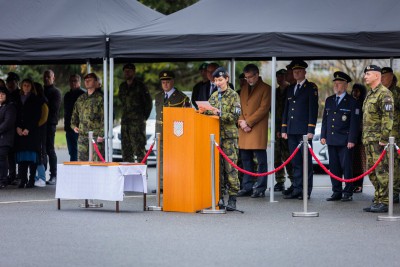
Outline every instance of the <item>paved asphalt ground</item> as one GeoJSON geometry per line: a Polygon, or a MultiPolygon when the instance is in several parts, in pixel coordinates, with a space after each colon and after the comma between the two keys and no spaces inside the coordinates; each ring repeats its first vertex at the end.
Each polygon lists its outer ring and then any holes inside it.
{"type": "MultiPolygon", "coordinates": [[[[55,186],[49,186],[45,188],[19,189],[12,187],[0,191],[0,241],[0,267],[17,266],[215,266],[399,266],[400,260],[399,246],[400,222],[377,222],[377,214],[365,213],[361,209],[371,204],[373,189],[367,180],[363,193],[354,195],[354,202],[328,202],[324,199],[332,194],[329,187],[330,181],[326,175],[315,175],[315,186],[307,210],[320,212],[318,218],[293,218],[292,211],[303,211],[303,202],[299,200],[283,200],[281,193],[275,193],[276,203],[269,203],[269,194],[263,199],[238,198],[238,207],[246,213],[231,212],[224,215],[212,215],[142,211],[142,196],[138,194],[129,194],[121,203],[119,215],[114,212],[115,203],[103,201],[104,207],[100,209],[82,209],[78,206],[82,201],[63,200],[61,210],[56,209],[55,186]]],[[[149,180],[154,179],[155,169],[149,167],[149,180]]],[[[155,197],[151,194],[148,198],[148,205],[155,204],[155,197]]],[[[395,203],[394,214],[400,216],[400,205],[395,203]]]]}

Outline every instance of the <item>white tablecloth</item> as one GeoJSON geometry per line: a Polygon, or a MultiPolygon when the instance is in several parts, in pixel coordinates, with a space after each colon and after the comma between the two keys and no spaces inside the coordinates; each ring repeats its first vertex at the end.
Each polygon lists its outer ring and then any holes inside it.
{"type": "Polygon", "coordinates": [[[124,191],[131,191],[147,193],[147,184],[146,175],[147,165],[131,165],[109,166],[70,165],[58,164],[57,175],[56,193],[55,198],[66,199],[93,199],[113,201],[122,201],[124,191]]]}

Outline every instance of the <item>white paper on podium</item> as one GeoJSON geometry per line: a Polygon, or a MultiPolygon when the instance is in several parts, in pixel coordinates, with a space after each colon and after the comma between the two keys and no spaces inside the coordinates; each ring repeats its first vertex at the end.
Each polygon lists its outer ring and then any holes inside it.
{"type": "Polygon", "coordinates": [[[214,108],[208,101],[195,101],[198,107],[201,108],[199,107],[204,107],[205,109],[210,110],[214,108]]]}

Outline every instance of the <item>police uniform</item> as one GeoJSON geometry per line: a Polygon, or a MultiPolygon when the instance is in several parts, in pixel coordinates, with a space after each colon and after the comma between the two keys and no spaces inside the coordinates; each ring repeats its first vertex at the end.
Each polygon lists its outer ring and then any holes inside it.
{"type": "MultiPolygon", "coordinates": [[[[360,116],[360,109],[356,100],[349,94],[345,91],[343,96],[339,96],[335,94],[327,98],[325,102],[325,106],[323,116],[321,132],[321,139],[325,139],[328,146],[329,160],[329,168],[332,173],[340,177],[344,176],[345,179],[352,178],[352,167],[354,148],[348,149],[347,147],[348,143],[356,144],[359,130],[360,116]],[[337,99],[341,99],[339,103],[337,99]]],[[[352,200],[352,196],[354,187],[352,183],[346,183],[345,189],[342,189],[342,182],[336,180],[331,177],[333,195],[326,200],[333,201],[339,200],[348,201],[352,200]]],[[[339,71],[334,73],[334,77],[333,81],[344,81],[347,83],[351,82],[351,78],[345,73],[339,71]]]]}
{"type": "MultiPolygon", "coordinates": [[[[276,104],[275,127],[276,131],[280,132],[281,127],[282,123],[282,113],[283,115],[286,99],[287,91],[288,87],[282,88],[278,87],[276,90],[276,104]]],[[[275,152],[274,163],[275,168],[279,167],[290,155],[289,153],[288,140],[281,138],[277,138],[274,149],[275,152]]],[[[288,175],[289,180],[293,183],[293,168],[291,164],[287,164],[284,168],[277,172],[276,171],[275,179],[277,183],[274,188],[274,191],[280,191],[284,190],[285,176],[285,168],[288,175]]],[[[284,69],[282,69],[278,71],[277,70],[276,75],[284,75],[288,72],[284,69]]]]}
{"type": "MultiPolygon", "coordinates": [[[[89,141],[88,135],[89,131],[93,131],[93,137],[95,140],[99,137],[104,137],[104,108],[103,93],[97,88],[90,96],[87,92],[78,97],[77,101],[75,103],[71,119],[71,128],[74,129],[75,127],[79,128],[78,147],[78,161],[89,161],[89,141]]],[[[85,78],[93,78],[97,81],[97,77],[94,73],[90,73],[85,76],[85,78]]],[[[104,155],[104,147],[102,143],[98,143],[98,147],[102,155],[104,155]]],[[[100,159],[94,151],[93,160],[97,161],[100,159]]]]}
{"type": "MultiPolygon", "coordinates": [[[[135,156],[138,163],[141,162],[146,153],[145,149],[146,141],[146,121],[150,114],[152,107],[152,98],[146,86],[135,78],[130,86],[126,81],[120,84],[118,96],[122,104],[121,132],[122,156],[124,162],[135,162],[135,156]]],[[[135,70],[135,66],[132,64],[127,64],[122,68],[135,70]]]]}
{"type": "MultiPolygon", "coordinates": [[[[371,168],[375,163],[377,161],[383,150],[383,146],[379,145],[379,142],[387,143],[393,126],[393,100],[392,93],[380,83],[376,87],[369,90],[363,104],[363,133],[362,140],[365,148],[367,163],[367,169],[371,168]]],[[[371,207],[365,208],[364,211],[381,212],[386,212],[388,209],[387,204],[388,206],[388,157],[384,157],[383,160],[371,174],[369,174],[369,178],[375,188],[374,203],[371,207]]],[[[380,67],[374,65],[366,66],[364,72],[373,71],[381,71],[380,67]]]]}
{"type": "MultiPolygon", "coordinates": [[[[303,135],[310,133],[314,134],[315,130],[318,113],[318,87],[313,83],[305,79],[303,84],[296,84],[292,85],[288,88],[286,101],[282,121],[281,133],[287,133],[288,137],[288,142],[290,153],[292,153],[303,139],[303,135]]],[[[303,182],[303,166],[302,153],[297,153],[295,157],[292,160],[292,164],[294,172],[293,176],[293,191],[283,198],[302,198],[303,182]]],[[[311,154],[308,152],[308,195],[311,194],[313,183],[313,171],[311,154]]],[[[307,63],[301,60],[295,60],[290,64],[293,70],[301,68],[304,69],[308,67],[307,63]]],[[[312,140],[309,140],[309,144],[312,146],[312,140]]]]}
{"type": "MultiPolygon", "coordinates": [[[[393,124],[392,130],[390,136],[395,137],[395,143],[400,144],[400,122],[399,118],[400,106],[400,87],[397,86],[397,77],[393,74],[393,79],[392,83],[388,89],[392,92],[393,98],[393,103],[394,107],[393,116],[394,117],[393,124]]],[[[398,202],[399,198],[400,188],[400,157],[395,153],[394,164],[394,181],[393,186],[394,194],[393,196],[394,202],[398,202]]],[[[392,68],[388,67],[384,67],[381,72],[382,74],[389,73],[394,73],[392,68]]]]}
{"type": "MultiPolygon", "coordinates": [[[[163,107],[190,107],[190,101],[188,97],[178,89],[174,88],[174,92],[167,98],[164,96],[166,95],[164,91],[160,92],[155,96],[156,116],[156,127],[155,125],[156,133],[161,133],[160,142],[160,151],[157,152],[160,153],[160,189],[164,188],[163,187],[163,107]]],[[[175,78],[174,72],[170,71],[162,71],[159,75],[159,80],[171,80],[175,78]]]]}

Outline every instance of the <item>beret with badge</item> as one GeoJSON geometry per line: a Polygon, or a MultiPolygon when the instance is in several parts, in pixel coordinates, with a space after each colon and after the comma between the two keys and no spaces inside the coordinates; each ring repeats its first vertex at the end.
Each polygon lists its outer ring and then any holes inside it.
{"type": "Polygon", "coordinates": [[[389,73],[393,73],[393,69],[389,67],[383,67],[381,71],[382,74],[389,73]]]}
{"type": "Polygon", "coordinates": [[[226,71],[224,67],[220,67],[216,69],[213,73],[212,77],[215,78],[223,77],[225,78],[229,76],[228,72],[226,71]]]}
{"type": "Polygon", "coordinates": [[[367,66],[364,70],[364,73],[371,71],[374,71],[381,72],[381,68],[379,66],[375,65],[371,65],[367,66]]]}

